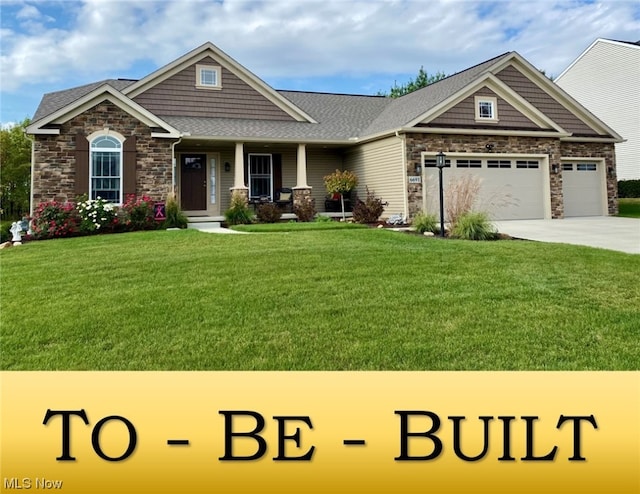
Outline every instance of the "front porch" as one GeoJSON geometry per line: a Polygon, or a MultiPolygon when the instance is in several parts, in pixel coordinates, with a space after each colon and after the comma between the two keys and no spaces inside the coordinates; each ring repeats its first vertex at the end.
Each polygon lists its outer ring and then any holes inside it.
{"type": "MultiPolygon", "coordinates": [[[[298,143],[279,143],[263,142],[257,143],[227,142],[185,138],[174,150],[174,189],[181,207],[191,221],[224,221],[224,213],[229,207],[232,193],[237,192],[243,195],[248,202],[273,201],[280,189],[292,189],[294,203],[304,197],[310,197],[315,203],[316,210],[325,214],[326,192],[323,177],[344,166],[344,149],[340,146],[317,146],[298,143]]],[[[296,219],[290,209],[283,214],[283,220],[296,219]]]]}

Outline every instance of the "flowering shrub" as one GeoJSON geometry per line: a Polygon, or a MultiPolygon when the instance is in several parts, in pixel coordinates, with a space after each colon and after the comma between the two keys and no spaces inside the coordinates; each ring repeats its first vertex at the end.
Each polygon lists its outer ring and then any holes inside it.
{"type": "Polygon", "coordinates": [[[113,228],[118,221],[116,214],[115,207],[98,196],[96,200],[87,200],[76,203],[76,208],[81,219],[80,226],[80,232],[89,234],[100,230],[105,231],[113,228]]]}
{"type": "Polygon", "coordinates": [[[137,197],[133,194],[127,194],[125,202],[122,207],[122,211],[124,212],[123,219],[127,230],[145,230],[158,228],[158,223],[154,218],[154,202],[149,196],[145,195],[141,197],[137,197]]]}
{"type": "Polygon", "coordinates": [[[32,230],[34,238],[42,239],[47,238],[67,237],[77,235],[80,231],[80,227],[81,219],[76,208],[74,203],[70,202],[63,203],[55,201],[40,203],[34,212],[32,223],[32,230]]]}

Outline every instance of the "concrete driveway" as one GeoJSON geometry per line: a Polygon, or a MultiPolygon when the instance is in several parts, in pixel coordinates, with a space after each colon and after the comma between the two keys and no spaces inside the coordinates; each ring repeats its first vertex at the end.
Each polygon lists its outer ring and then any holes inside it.
{"type": "Polygon", "coordinates": [[[582,245],[636,254],[640,254],[640,219],[620,217],[580,217],[555,220],[506,220],[494,222],[499,231],[513,237],[537,241],[582,245]]]}

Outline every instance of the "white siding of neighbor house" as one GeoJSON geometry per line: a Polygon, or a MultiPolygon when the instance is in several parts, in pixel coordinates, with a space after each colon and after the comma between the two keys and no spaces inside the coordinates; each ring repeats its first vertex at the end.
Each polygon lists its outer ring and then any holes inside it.
{"type": "Polygon", "coordinates": [[[621,180],[628,179],[640,179],[640,46],[608,40],[598,39],[570,66],[554,82],[620,135],[628,141],[616,145],[617,178],[621,180]]]}
{"type": "Polygon", "coordinates": [[[354,149],[348,151],[345,158],[345,169],[355,172],[359,179],[359,184],[357,188],[358,195],[362,198],[366,197],[366,187],[384,202],[388,202],[382,217],[386,218],[395,214],[406,214],[405,198],[406,182],[406,176],[403,163],[403,143],[401,139],[396,137],[391,137],[382,140],[363,144],[354,149]]]}

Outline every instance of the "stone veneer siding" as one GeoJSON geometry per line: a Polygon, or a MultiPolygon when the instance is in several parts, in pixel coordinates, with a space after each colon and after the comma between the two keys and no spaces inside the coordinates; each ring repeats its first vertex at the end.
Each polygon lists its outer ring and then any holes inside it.
{"type": "Polygon", "coordinates": [[[105,101],[75,117],[62,125],[59,135],[35,135],[34,150],[33,206],[45,201],[72,201],[76,199],[75,178],[75,144],[76,136],[79,132],[87,137],[94,132],[102,130],[106,127],[121,134],[126,138],[136,135],[136,195],[146,194],[155,200],[164,200],[171,191],[172,183],[172,158],[171,145],[174,139],[164,139],[152,138],[150,128],[115,105],[105,101]]]}
{"type": "MultiPolygon", "coordinates": [[[[556,138],[508,136],[456,135],[442,134],[408,134],[406,138],[406,175],[415,175],[415,166],[421,163],[421,152],[468,153],[487,153],[486,144],[494,144],[493,152],[497,154],[508,153],[533,154],[549,154],[549,167],[555,164],[561,165],[561,157],[605,157],[607,170],[610,166],[615,167],[614,144],[561,142],[556,138]]],[[[552,218],[564,218],[562,182],[562,172],[553,175],[550,169],[551,211],[552,218]]],[[[408,184],[408,196],[409,216],[414,217],[422,208],[422,184],[408,184]]],[[[616,179],[607,175],[608,209],[610,214],[617,214],[616,179]]]]}

